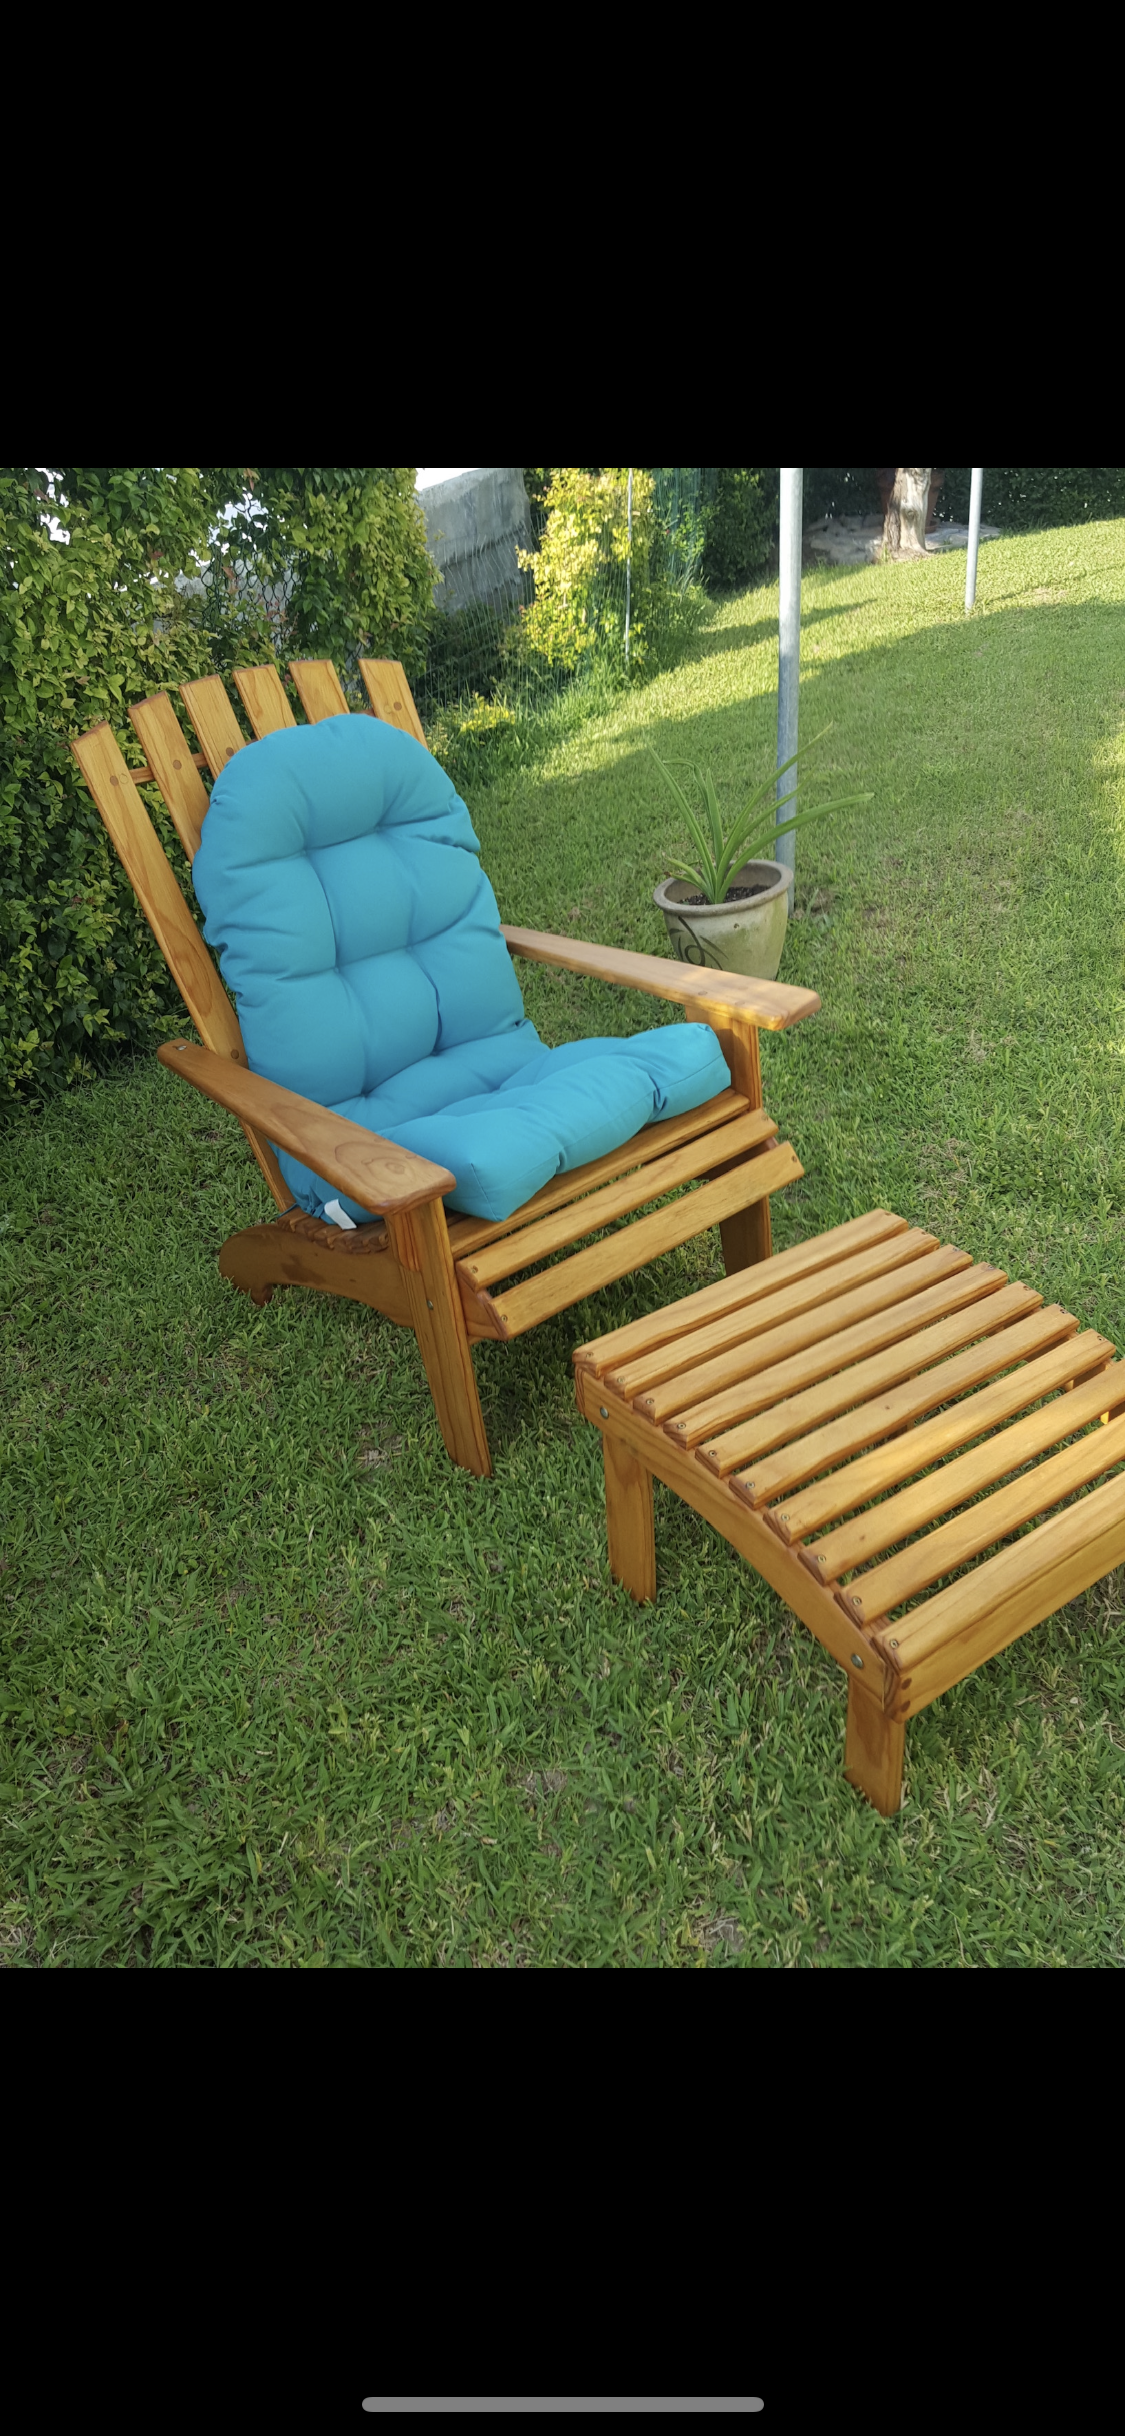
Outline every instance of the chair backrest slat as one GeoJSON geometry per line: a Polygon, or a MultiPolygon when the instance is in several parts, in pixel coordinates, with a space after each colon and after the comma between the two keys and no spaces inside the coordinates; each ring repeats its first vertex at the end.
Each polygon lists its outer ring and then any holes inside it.
{"type": "Polygon", "coordinates": [[[256,739],[297,724],[277,669],[272,664],[251,669],[234,669],[233,679],[247,714],[256,739]]]}
{"type": "Polygon", "coordinates": [[[295,661],[290,663],[290,673],[309,722],[315,724],[328,718],[348,713],[350,708],[332,662],[322,661],[295,661]]]}
{"type": "Polygon", "coordinates": [[[217,778],[229,759],[244,746],[245,741],[221,679],[216,674],[184,683],[179,689],[202,748],[213,779],[217,778]]]}
{"type": "Polygon", "coordinates": [[[135,788],[111,728],[105,722],[71,746],[117,852],[202,1040],[209,1049],[247,1064],[237,1017],[184,899],[167,858],[135,788]]]}
{"type": "Polygon", "coordinates": [[[132,708],[129,715],[169,813],[190,862],[197,851],[208,802],[207,790],[187,744],[168,695],[161,693],[132,708]]]}
{"type": "Polygon", "coordinates": [[[375,716],[411,735],[425,747],[426,739],[413,697],[400,663],[390,660],[360,659],[359,667],[375,716]]]}

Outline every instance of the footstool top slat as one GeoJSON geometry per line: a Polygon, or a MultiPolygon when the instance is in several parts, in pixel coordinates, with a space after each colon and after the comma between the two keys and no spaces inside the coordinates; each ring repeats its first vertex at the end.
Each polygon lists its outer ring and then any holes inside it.
{"type": "MultiPolygon", "coordinates": [[[[706,1361],[693,1360],[694,1338],[684,1342],[684,1368],[657,1388],[624,1390],[646,1418],[662,1423],[677,1413],[702,1419],[695,1436],[710,1434],[720,1409],[738,1419],[742,1387],[815,1346],[818,1357],[841,1369],[853,1355],[875,1350],[886,1337],[907,1335],[920,1323],[914,1314],[929,1289],[972,1267],[969,1254],[940,1246],[838,1295],[825,1290],[811,1308],[778,1321],[753,1340],[726,1347],[706,1361]],[[841,1339],[838,1364],[832,1348],[841,1339]]],[[[995,1271],[996,1283],[1004,1283],[1003,1274],[995,1271]]]]}
{"type": "Polygon", "coordinates": [[[685,1448],[703,1445],[703,1459],[722,1474],[740,1468],[751,1454],[774,1447],[813,1424],[866,1401],[880,1387],[896,1384],[1018,1312],[1023,1315],[1033,1297],[1024,1289],[1005,1287],[1003,1273],[981,1263],[962,1270],[901,1307],[747,1379],[744,1384],[670,1419],[665,1425],[670,1436],[685,1448]]]}
{"type": "MultiPolygon", "coordinates": [[[[929,1429],[905,1433],[907,1445],[887,1450],[903,1463],[913,1454],[913,1469],[922,1476],[876,1504],[857,1498],[864,1510],[810,1545],[808,1528],[795,1532],[790,1508],[782,1527],[779,1514],[770,1516],[790,1545],[799,1535],[818,1579],[831,1583],[875,1561],[885,1549],[903,1544],[916,1531],[941,1518],[1099,1420],[1116,1395],[1125,1398],[1125,1364],[1104,1369],[1106,1341],[1094,1336],[1092,1346],[1081,1354],[1075,1344],[1057,1350],[1052,1360],[1062,1387],[1078,1374],[1080,1382],[1068,1393],[1054,1394],[1008,1428],[998,1428],[999,1412],[983,1424],[978,1407],[985,1397],[969,1398],[958,1409],[967,1453],[928,1469],[936,1460],[919,1445],[910,1450],[909,1438],[929,1439],[929,1429]],[[1081,1379],[1081,1365],[1096,1375],[1081,1379]]],[[[1039,1365],[1027,1365],[1004,1384],[1010,1398],[1021,1397],[1021,1409],[1035,1400],[1036,1387],[1045,1393],[1039,1365]]],[[[866,1590],[863,1600],[868,1613],[875,1612],[866,1590]]]]}
{"type": "Polygon", "coordinates": [[[730,1486],[758,1508],[770,1505],[770,1521],[789,1544],[857,1509],[1073,1380],[1111,1360],[1114,1347],[1095,1331],[1078,1332],[1077,1320],[1056,1303],[1010,1325],[962,1353],[754,1465],[753,1474],[734,1474],[730,1486]]]}
{"type": "Polygon", "coordinates": [[[878,1210],[758,1263],[575,1350],[574,1363],[600,1377],[610,1369],[692,1330],[696,1325],[773,1293],[780,1285],[829,1268],[856,1251],[907,1231],[907,1222],[893,1213],[878,1210]]]}
{"type": "Polygon", "coordinates": [[[854,1289],[914,1263],[940,1247],[938,1238],[920,1229],[906,1229],[833,1264],[828,1270],[812,1270],[759,1299],[748,1301],[600,1374],[614,1391],[632,1402],[671,1380],[678,1382],[697,1367],[785,1323],[834,1305],[839,1327],[847,1324],[837,1308],[854,1289]]]}

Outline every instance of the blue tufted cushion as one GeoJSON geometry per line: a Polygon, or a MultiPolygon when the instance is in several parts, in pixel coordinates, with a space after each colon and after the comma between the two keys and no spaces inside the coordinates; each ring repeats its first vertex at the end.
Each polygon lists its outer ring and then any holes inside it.
{"type": "MultiPolygon", "coordinates": [[[[375,719],[351,714],[273,734],[239,751],[215,782],[192,875],[206,930],[237,1008],[251,1069],[450,1169],[458,1181],[447,1205],[492,1220],[506,1217],[552,1177],[619,1146],[653,1118],[684,1113],[727,1086],[730,1076],[713,1034],[704,1024],[665,1026],[622,1040],[595,1040],[547,1051],[527,1018],[467,809],[438,763],[416,740],[375,719]]],[[[277,1155],[295,1201],[318,1217],[331,1199],[360,1224],[369,1214],[283,1151],[277,1155]]]]}

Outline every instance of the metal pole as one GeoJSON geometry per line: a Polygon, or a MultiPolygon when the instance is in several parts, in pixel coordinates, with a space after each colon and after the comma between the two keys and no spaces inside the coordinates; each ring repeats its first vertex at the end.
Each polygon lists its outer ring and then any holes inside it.
{"type": "Polygon", "coordinates": [[[631,554],[632,532],[633,469],[628,469],[627,507],[627,546],[624,651],[625,665],[628,668],[629,658],[631,590],[631,554]]]}
{"type": "Polygon", "coordinates": [[[974,607],[981,517],[983,478],[983,469],[972,469],[965,603],[966,614],[974,607]]]}
{"type": "MultiPolygon", "coordinates": [[[[779,657],[777,763],[779,768],[797,751],[803,486],[803,469],[780,469],[779,657]]],[[[775,859],[795,872],[795,834],[791,832],[776,842],[775,859]]],[[[793,771],[776,787],[779,799],[794,786],[793,771]]],[[[789,912],[793,910],[794,884],[791,878],[789,892],[789,912]]],[[[791,818],[793,809],[790,805],[781,818],[791,818]]]]}

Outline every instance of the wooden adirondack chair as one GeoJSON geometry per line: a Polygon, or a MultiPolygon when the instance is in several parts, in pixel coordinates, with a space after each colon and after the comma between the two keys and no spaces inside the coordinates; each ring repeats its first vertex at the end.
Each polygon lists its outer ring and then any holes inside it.
{"type": "MultiPolygon", "coordinates": [[[[682,1117],[651,1124],[618,1151],[560,1177],[500,1224],[446,1212],[442,1197],[454,1187],[450,1172],[251,1072],[233,1007],[138,793],[138,786],[155,781],[190,862],[198,847],[209,798],[201,771],[216,775],[246,742],[221,679],[213,675],[179,689],[202,751],[191,751],[167,693],[155,695],[129,712],[147,762],[130,769],[108,723],[75,740],[72,749],[204,1046],[176,1040],[159,1048],[159,1060],[239,1119],[279,1214],[231,1236],[220,1253],[220,1272],[261,1306],[280,1285],[300,1285],[362,1303],[415,1331],[446,1449],[455,1462],[484,1478],[492,1469],[471,1357],[474,1339],[509,1339],[718,1223],[728,1274],[770,1255],[769,1194],[804,1172],[762,1107],[757,1029],[783,1029],[819,1008],[814,993],[503,925],[510,953],[630,987],[674,1004],[715,1030],[731,1073],[733,1087],[682,1117]],[[314,1219],[293,1205],[271,1142],[378,1215],[351,1233],[314,1219]],[[693,1183],[698,1186],[550,1265],[553,1255],[693,1183]]],[[[255,738],[297,723],[275,667],[236,671],[234,680],[255,738]]],[[[360,662],[374,715],[426,742],[405,676],[395,661],[360,662]]],[[[331,662],[298,662],[290,673],[310,723],[350,709],[331,662]]]]}

